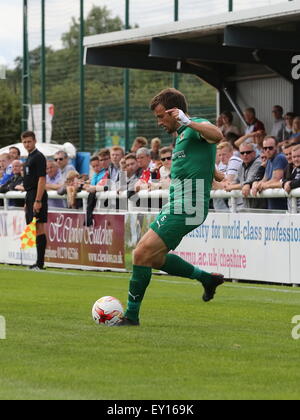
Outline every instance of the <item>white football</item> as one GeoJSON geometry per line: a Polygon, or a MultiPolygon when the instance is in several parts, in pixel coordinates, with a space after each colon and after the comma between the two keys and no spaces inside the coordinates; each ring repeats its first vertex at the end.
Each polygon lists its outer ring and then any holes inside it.
{"type": "Polygon", "coordinates": [[[95,322],[99,325],[113,326],[119,323],[121,319],[124,314],[124,310],[122,305],[120,301],[114,297],[110,296],[105,296],[96,301],[92,309],[92,317],[95,322]]]}

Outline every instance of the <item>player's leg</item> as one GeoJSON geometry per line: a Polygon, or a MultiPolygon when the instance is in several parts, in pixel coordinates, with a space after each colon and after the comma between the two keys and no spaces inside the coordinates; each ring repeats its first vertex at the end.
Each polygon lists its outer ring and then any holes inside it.
{"type": "Polygon", "coordinates": [[[36,240],[37,256],[37,260],[36,265],[39,269],[43,269],[44,267],[45,255],[47,244],[47,238],[45,228],[45,224],[43,223],[37,223],[37,236],[36,240]]]}
{"type": "Polygon", "coordinates": [[[165,244],[161,239],[151,228],[143,237],[137,246],[133,253],[133,269],[132,276],[130,280],[127,307],[123,321],[118,326],[127,325],[139,325],[139,314],[142,302],[147,288],[151,280],[152,272],[152,268],[163,265],[165,256],[168,250],[165,244]]]}
{"type": "Polygon", "coordinates": [[[212,300],[215,294],[216,288],[224,282],[224,276],[220,274],[210,273],[204,271],[198,268],[187,262],[178,256],[173,254],[168,254],[165,259],[165,263],[159,268],[163,271],[171,275],[193,279],[197,280],[203,285],[204,289],[203,300],[206,302],[212,300]]]}
{"type": "MultiPolygon", "coordinates": [[[[161,266],[155,267],[171,275],[193,279],[195,279],[202,283],[205,291],[202,299],[206,302],[214,298],[216,288],[223,283],[223,275],[208,273],[190,264],[178,256],[171,254],[167,254],[161,266]]],[[[186,224],[186,215],[163,214],[162,212],[150,226],[164,242],[166,245],[168,250],[175,250],[180,243],[183,237],[198,226],[191,226],[186,224]]]]}
{"type": "Polygon", "coordinates": [[[37,235],[36,238],[37,260],[35,264],[29,268],[32,270],[35,271],[44,270],[44,265],[45,255],[47,244],[47,238],[46,234],[45,225],[47,223],[48,211],[48,204],[47,200],[49,199],[45,193],[42,199],[42,207],[39,213],[35,214],[33,207],[35,199],[35,192],[32,194],[28,194],[28,199],[26,203],[26,219],[28,225],[32,221],[33,217],[37,217],[36,232],[37,235]]]}

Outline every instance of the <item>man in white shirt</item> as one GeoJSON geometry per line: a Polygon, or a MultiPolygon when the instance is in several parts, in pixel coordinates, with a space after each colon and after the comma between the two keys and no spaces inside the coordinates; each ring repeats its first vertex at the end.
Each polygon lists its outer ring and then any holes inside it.
{"type": "Polygon", "coordinates": [[[67,176],[70,171],[75,171],[75,169],[73,165],[69,164],[69,158],[66,152],[62,151],[58,151],[55,155],[54,160],[57,164],[59,169],[60,169],[61,174],[63,183],[66,181],[67,176]]]}
{"type": "MultiPolygon", "coordinates": [[[[219,171],[222,165],[222,172],[226,173],[223,181],[219,182],[215,181],[213,185],[213,189],[220,189],[224,190],[228,184],[234,184],[237,178],[239,169],[242,165],[243,161],[239,157],[234,155],[234,150],[231,144],[226,142],[222,142],[217,147],[219,154],[221,160],[218,169],[219,171]]],[[[229,208],[227,200],[223,199],[214,199],[213,202],[215,210],[225,210],[229,208]]]]}

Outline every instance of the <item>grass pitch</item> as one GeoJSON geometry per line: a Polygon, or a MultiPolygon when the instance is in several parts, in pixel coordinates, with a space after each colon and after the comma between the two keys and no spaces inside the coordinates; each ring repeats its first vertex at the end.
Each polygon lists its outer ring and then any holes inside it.
{"type": "Polygon", "coordinates": [[[133,400],[144,399],[164,400],[241,399],[300,399],[299,387],[300,379],[299,359],[300,341],[292,339],[292,317],[300,314],[300,291],[292,288],[228,283],[220,287],[215,300],[207,304],[201,302],[202,288],[197,282],[177,278],[154,276],[146,295],[141,314],[141,328],[119,328],[99,327],[91,320],[91,307],[98,298],[105,295],[110,295],[120,298],[125,307],[129,275],[125,274],[81,272],[48,269],[45,273],[28,272],[24,269],[0,266],[0,315],[5,317],[7,325],[7,339],[0,341],[0,399],[66,399],[133,400]]]}

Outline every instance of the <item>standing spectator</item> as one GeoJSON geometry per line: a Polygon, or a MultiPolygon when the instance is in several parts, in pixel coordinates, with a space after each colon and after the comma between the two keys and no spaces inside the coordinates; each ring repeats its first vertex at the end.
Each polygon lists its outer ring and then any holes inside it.
{"type": "Polygon", "coordinates": [[[110,180],[115,183],[119,181],[120,173],[120,162],[121,160],[124,156],[124,149],[119,146],[115,146],[111,148],[110,152],[111,164],[109,169],[110,175],[110,180]]]}
{"type": "Polygon", "coordinates": [[[26,222],[30,225],[35,215],[37,218],[36,230],[37,234],[36,240],[37,256],[36,264],[30,267],[30,270],[39,271],[44,269],[44,261],[47,242],[47,238],[45,228],[48,218],[48,197],[46,189],[46,157],[36,149],[36,140],[35,133],[31,131],[26,131],[21,136],[22,142],[24,147],[28,153],[28,157],[24,165],[24,180],[23,184],[26,192],[25,206],[26,222]]]}
{"type": "Polygon", "coordinates": [[[160,177],[160,181],[156,183],[151,184],[151,189],[168,189],[170,186],[171,180],[170,173],[171,175],[172,157],[172,149],[169,147],[165,147],[160,150],[160,159],[162,163],[162,165],[159,170],[160,177]]]}
{"type": "Polygon", "coordinates": [[[20,149],[14,146],[10,146],[12,147],[9,147],[9,153],[10,157],[13,161],[18,160],[20,160],[21,154],[20,150],[18,150],[20,149]]]}
{"type": "Polygon", "coordinates": [[[262,151],[263,147],[263,141],[266,135],[264,131],[260,130],[259,131],[248,133],[244,135],[238,139],[234,143],[237,148],[239,148],[241,144],[246,143],[254,143],[256,148],[256,151],[257,155],[260,155],[262,151]]]}
{"type": "Polygon", "coordinates": [[[108,169],[103,167],[103,158],[105,158],[104,162],[106,163],[108,162],[106,154],[102,156],[102,161],[100,161],[101,158],[98,156],[91,157],[90,164],[93,171],[94,172],[90,183],[85,185],[84,185],[83,189],[89,192],[89,193],[93,193],[97,192],[97,186],[101,185],[101,181],[104,179],[107,180],[108,178],[108,169]]]}
{"type": "MultiPolygon", "coordinates": [[[[278,146],[277,142],[275,138],[267,135],[263,143],[263,147],[265,154],[267,157],[267,164],[264,178],[258,182],[254,182],[252,189],[253,195],[257,195],[257,193],[272,187],[273,182],[278,182],[283,179],[284,172],[288,164],[288,162],[284,154],[278,152],[278,146]]],[[[287,200],[280,198],[272,198],[268,200],[268,209],[275,210],[287,210],[287,200]]]]}
{"type": "Polygon", "coordinates": [[[283,109],[280,105],[276,105],[274,106],[273,107],[272,112],[274,119],[273,125],[271,131],[271,136],[275,138],[278,143],[282,140],[282,132],[284,128],[285,124],[283,117],[283,109]]]}
{"type": "Polygon", "coordinates": [[[292,141],[295,145],[300,139],[300,116],[296,116],[293,121],[292,128],[292,132],[291,136],[289,140],[293,140],[292,141]]]}
{"type": "Polygon", "coordinates": [[[20,160],[21,155],[20,151],[17,147],[13,146],[9,148],[9,160],[10,162],[8,166],[6,171],[8,175],[12,174],[12,162],[16,160],[20,160]]]}
{"type": "Polygon", "coordinates": [[[160,153],[159,153],[161,146],[161,141],[158,137],[151,139],[151,159],[153,163],[154,164],[160,160],[160,153]]]}
{"type": "Polygon", "coordinates": [[[135,194],[135,185],[139,179],[142,173],[142,169],[140,168],[135,154],[131,153],[125,156],[126,161],[127,183],[128,198],[135,194]]]}
{"type": "Polygon", "coordinates": [[[127,172],[127,168],[125,156],[120,160],[120,171],[123,172],[127,172]]]}
{"type": "Polygon", "coordinates": [[[219,144],[218,149],[219,147],[220,153],[221,163],[226,167],[225,172],[225,182],[229,183],[233,183],[236,179],[237,177],[238,171],[242,164],[242,160],[237,156],[234,155],[234,150],[232,146],[232,145],[227,142],[223,142],[219,144]]]}
{"type": "Polygon", "coordinates": [[[152,182],[152,180],[157,179],[157,173],[151,171],[151,154],[149,149],[145,148],[140,148],[137,152],[136,154],[137,160],[139,167],[142,171],[141,175],[137,183],[136,184],[136,190],[137,192],[142,189],[148,189],[149,186],[152,182]]]}
{"type": "Polygon", "coordinates": [[[238,170],[238,175],[235,184],[227,184],[225,187],[226,191],[241,190],[244,197],[243,202],[243,208],[265,208],[265,203],[262,202],[265,200],[254,199],[248,198],[250,194],[252,185],[255,180],[256,175],[259,168],[261,164],[260,158],[256,155],[256,151],[255,144],[249,143],[245,143],[240,146],[240,155],[243,162],[242,166],[238,170]]]}
{"type": "MultiPolygon", "coordinates": [[[[23,176],[22,174],[23,166],[22,162],[18,160],[14,160],[12,164],[12,176],[6,183],[1,186],[0,187],[0,193],[6,193],[10,191],[24,191],[23,184],[23,176]]],[[[12,199],[14,200],[9,200],[9,204],[12,206],[19,207],[24,207],[24,200],[22,199],[12,199]]]]}
{"type": "Polygon", "coordinates": [[[292,112],[289,112],[285,114],[284,119],[284,125],[279,134],[279,142],[281,143],[287,140],[289,140],[293,133],[293,123],[294,119],[296,116],[296,114],[292,112]]]}
{"type": "MultiPolygon", "coordinates": [[[[215,189],[224,189],[229,184],[235,183],[236,179],[237,179],[238,171],[242,164],[242,160],[238,157],[234,155],[234,150],[231,144],[227,142],[223,142],[218,145],[217,149],[220,151],[220,155],[221,163],[219,164],[218,171],[223,172],[225,176],[224,180],[220,182],[214,180],[213,187],[215,189]],[[221,171],[221,165],[223,166],[221,171]]],[[[213,199],[214,208],[217,210],[223,210],[229,208],[227,200],[223,199],[213,199]]]]}
{"type": "Polygon", "coordinates": [[[132,153],[136,153],[140,148],[147,148],[148,144],[148,141],[146,137],[138,136],[140,137],[136,137],[132,145],[131,150],[132,153]]]}
{"type": "Polygon", "coordinates": [[[61,174],[63,182],[65,182],[68,174],[71,171],[75,171],[75,169],[73,165],[69,164],[69,158],[67,153],[63,151],[59,151],[55,154],[54,159],[54,160],[57,164],[61,172],[61,174]]]}
{"type": "MultiPolygon", "coordinates": [[[[287,193],[290,193],[293,189],[300,188],[300,145],[297,145],[293,147],[292,154],[292,160],[294,168],[290,176],[283,180],[283,185],[282,185],[284,189],[287,193]]],[[[298,197],[297,202],[297,206],[299,210],[300,207],[300,200],[298,197]]]]}
{"type": "Polygon", "coordinates": [[[223,111],[221,114],[222,121],[222,125],[220,128],[224,137],[229,133],[233,133],[238,136],[239,139],[240,135],[240,131],[238,127],[234,125],[233,124],[233,114],[229,111],[223,111]]]}
{"type": "Polygon", "coordinates": [[[0,186],[5,184],[11,177],[12,176],[12,172],[11,168],[10,171],[8,168],[10,164],[10,157],[8,153],[3,153],[5,154],[0,155],[0,164],[3,169],[3,175],[1,179],[0,180],[0,186]]]}
{"type": "Polygon", "coordinates": [[[78,172],[76,171],[69,171],[65,182],[63,186],[59,189],[58,190],[58,194],[61,195],[67,195],[67,207],[73,209],[77,209],[81,207],[82,205],[82,200],[78,199],[77,198],[77,193],[81,192],[83,184],[80,180],[80,176],[78,172]]]}
{"type": "MultiPolygon", "coordinates": [[[[57,191],[62,187],[64,183],[62,177],[61,172],[56,162],[52,160],[48,160],[47,163],[46,189],[48,191],[57,191]]],[[[48,207],[60,208],[64,208],[65,207],[64,202],[62,199],[48,199],[48,207]]]]}
{"type": "Polygon", "coordinates": [[[265,127],[263,123],[256,118],[256,112],[254,108],[251,107],[244,110],[244,117],[247,124],[247,127],[245,131],[245,134],[249,134],[261,131],[265,132],[265,127]]]}

